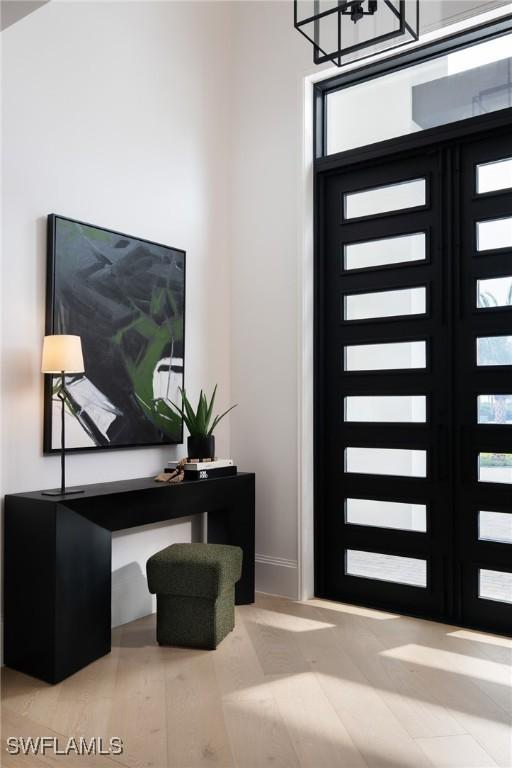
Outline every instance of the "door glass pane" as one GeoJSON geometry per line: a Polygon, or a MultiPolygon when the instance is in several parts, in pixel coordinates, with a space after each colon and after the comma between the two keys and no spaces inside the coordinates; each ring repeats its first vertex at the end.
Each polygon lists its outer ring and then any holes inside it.
{"type": "Polygon", "coordinates": [[[376,267],[392,264],[405,263],[426,259],[426,236],[424,232],[398,236],[344,245],[344,269],[349,270],[376,267]]]}
{"type": "Polygon", "coordinates": [[[477,250],[482,251],[512,247],[512,217],[476,222],[477,232],[477,250]]]}
{"type": "Polygon", "coordinates": [[[426,310],[426,287],[417,287],[387,291],[375,291],[368,293],[353,294],[344,296],[344,320],[356,320],[420,314],[424,314],[426,310]]]}
{"type": "Polygon", "coordinates": [[[344,348],[344,371],[352,371],[390,370],[426,368],[426,341],[415,341],[413,342],[390,342],[374,344],[349,345],[344,348]]]}
{"type": "Polygon", "coordinates": [[[346,574],[366,578],[393,582],[421,587],[427,587],[427,574],[426,561],[421,559],[355,550],[346,550],[346,574]]]}
{"type": "Polygon", "coordinates": [[[512,395],[502,394],[494,394],[490,395],[478,395],[478,424],[503,425],[512,424],[512,395]]]}
{"type": "Polygon", "coordinates": [[[375,396],[345,396],[344,401],[344,419],[348,422],[421,422],[426,422],[426,396],[395,395],[389,396],[375,396]]]}
{"type": "Polygon", "coordinates": [[[505,276],[503,277],[477,280],[477,307],[482,308],[505,307],[512,306],[512,276],[505,276]]]}
{"type": "Polygon", "coordinates": [[[506,543],[512,543],[512,514],[489,511],[479,511],[479,539],[482,540],[506,543]]]}
{"type": "Polygon", "coordinates": [[[377,475],[388,475],[414,477],[426,477],[426,460],[427,454],[426,450],[398,449],[359,447],[346,447],[345,452],[345,471],[350,472],[377,475]]]}
{"type": "Polygon", "coordinates": [[[499,336],[481,337],[477,338],[477,366],[489,366],[512,365],[512,336],[499,336]]]}
{"type": "Polygon", "coordinates": [[[478,480],[482,482],[503,483],[508,484],[512,483],[512,454],[508,453],[491,453],[483,452],[478,454],[478,480]]]}
{"type": "Polygon", "coordinates": [[[369,189],[362,191],[344,194],[344,215],[346,219],[356,218],[412,208],[426,204],[426,180],[422,178],[369,189]]]}
{"type": "Polygon", "coordinates": [[[501,602],[512,603],[512,573],[483,569],[479,569],[479,597],[482,598],[501,602]]]}
{"type": "Polygon", "coordinates": [[[345,503],[345,521],[350,524],[422,532],[426,532],[426,505],[399,502],[364,499],[346,498],[345,503]]]}
{"type": "Polygon", "coordinates": [[[481,164],[477,166],[477,193],[481,194],[483,193],[505,189],[512,188],[512,158],[506,158],[501,160],[481,164]]]}

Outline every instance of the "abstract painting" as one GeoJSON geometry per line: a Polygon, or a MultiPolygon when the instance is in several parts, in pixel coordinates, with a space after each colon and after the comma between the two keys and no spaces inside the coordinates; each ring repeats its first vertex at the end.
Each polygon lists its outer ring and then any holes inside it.
{"type": "MultiPolygon", "coordinates": [[[[66,442],[71,450],[144,446],[182,442],[182,420],[169,405],[179,399],[178,389],[183,386],[184,364],[185,251],[52,214],[48,218],[48,258],[46,334],[75,334],[81,337],[86,373],[67,376],[66,442]]],[[[59,401],[56,396],[58,377],[46,376],[45,392],[44,452],[48,453],[60,449],[59,401]]]]}

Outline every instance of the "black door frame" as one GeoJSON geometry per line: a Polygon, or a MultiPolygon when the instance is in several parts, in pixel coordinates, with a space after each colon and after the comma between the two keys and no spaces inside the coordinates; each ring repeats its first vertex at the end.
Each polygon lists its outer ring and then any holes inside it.
{"type": "Polygon", "coordinates": [[[329,406],[330,422],[322,420],[324,430],[322,467],[329,473],[324,485],[325,532],[323,536],[325,557],[318,560],[325,565],[325,585],[323,597],[363,603],[368,599],[369,580],[343,574],[337,548],[363,550],[398,556],[425,559],[428,573],[428,590],[374,579],[370,584],[373,606],[402,612],[412,605],[417,614],[439,616],[446,613],[451,594],[447,595],[441,574],[452,562],[451,552],[452,532],[442,523],[441,506],[451,506],[451,477],[440,457],[452,455],[447,448],[437,452],[438,445],[450,440],[451,392],[438,379],[438,371],[451,372],[450,350],[443,340],[451,334],[451,318],[447,316],[443,291],[432,285],[444,285],[446,261],[430,254],[421,262],[344,272],[333,259],[333,224],[341,195],[361,187],[366,189],[411,178],[426,178],[426,205],[347,222],[351,234],[340,232],[342,241],[356,242],[378,236],[391,236],[408,232],[425,232],[429,250],[436,254],[444,249],[444,212],[441,176],[443,154],[437,150],[433,153],[416,152],[413,157],[383,158],[382,162],[353,167],[346,175],[334,170],[325,175],[327,216],[325,226],[327,260],[320,270],[328,286],[321,312],[326,321],[323,396],[317,399],[329,406]],[[357,394],[428,394],[429,417],[425,423],[345,423],[332,430],[332,421],[341,418],[340,386],[344,395],[357,394]],[[419,369],[339,373],[339,357],[333,354],[333,346],[415,340],[427,342],[426,366],[419,369]],[[425,533],[381,527],[351,525],[332,512],[341,493],[345,497],[427,504],[428,527],[425,533]],[[339,458],[347,445],[356,447],[395,448],[427,450],[428,489],[423,478],[349,473],[338,477],[339,458]],[[358,287],[364,292],[419,286],[426,286],[426,313],[348,322],[342,319],[338,291],[345,295],[358,287]]]}
{"type": "MultiPolygon", "coordinates": [[[[324,431],[325,416],[323,399],[325,363],[323,345],[325,337],[323,323],[324,290],[322,265],[324,260],[325,246],[323,240],[324,223],[323,219],[325,184],[330,175],[339,173],[349,169],[364,168],[379,160],[391,160],[394,156],[407,157],[441,144],[448,146],[457,144],[464,138],[492,136],[495,131],[512,129],[512,108],[465,120],[325,157],[318,156],[319,148],[323,149],[323,141],[315,141],[317,157],[314,170],[314,473],[315,596],[326,597],[323,554],[325,494],[324,461],[325,436],[324,431]]],[[[483,39],[506,33],[512,29],[512,16],[497,25],[488,26],[470,32],[472,39],[468,42],[468,32],[463,35],[464,40],[443,41],[444,50],[423,50],[423,59],[440,55],[448,50],[471,45],[483,39]]],[[[326,93],[334,89],[326,84],[330,80],[316,86],[315,135],[323,132],[323,108],[326,93]]],[[[410,54],[405,53],[387,63],[387,71],[411,65],[410,54]]],[[[366,67],[359,71],[372,70],[369,76],[383,75],[381,64],[366,67]],[[375,74],[376,66],[380,70],[375,74]]],[[[460,603],[462,595],[455,595],[455,602],[460,603]]],[[[482,628],[476,624],[464,624],[461,619],[460,624],[482,628]]],[[[429,617],[442,621],[438,614],[429,617]]],[[[354,83],[354,79],[349,83],[337,87],[344,87],[354,83]]],[[[360,79],[366,79],[362,73],[360,79]]]]}

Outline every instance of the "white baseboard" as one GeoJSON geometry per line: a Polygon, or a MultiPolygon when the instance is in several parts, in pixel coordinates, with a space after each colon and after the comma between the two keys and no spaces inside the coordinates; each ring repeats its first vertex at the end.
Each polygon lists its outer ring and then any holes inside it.
{"type": "Polygon", "coordinates": [[[256,590],[264,593],[286,597],[293,599],[298,599],[298,561],[294,560],[261,554],[255,554],[256,570],[256,590]]]}

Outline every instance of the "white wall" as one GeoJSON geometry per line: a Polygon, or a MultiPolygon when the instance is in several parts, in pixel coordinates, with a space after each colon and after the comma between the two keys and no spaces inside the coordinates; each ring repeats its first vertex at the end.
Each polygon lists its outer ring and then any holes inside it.
{"type": "Polygon", "coordinates": [[[258,589],[296,597],[298,573],[297,487],[298,479],[298,354],[298,204],[302,170],[301,155],[302,129],[301,76],[313,70],[311,45],[293,29],[292,6],[289,2],[244,2],[235,4],[234,56],[237,63],[233,83],[234,112],[232,128],[233,175],[232,214],[232,396],[246,405],[232,425],[232,449],[239,462],[256,470],[257,508],[256,539],[258,589]]]}
{"type": "MultiPolygon", "coordinates": [[[[230,61],[230,17],[228,3],[111,2],[62,2],[55,0],[3,31],[3,152],[2,315],[4,327],[2,338],[2,493],[56,486],[59,476],[58,457],[42,457],[42,378],[39,371],[44,322],[45,260],[45,216],[52,211],[185,249],[187,253],[186,384],[195,396],[200,386],[219,384],[219,406],[230,404],[230,281],[227,227],[226,149],[229,138],[228,108],[230,61]]],[[[151,610],[151,602],[143,581],[147,556],[173,540],[188,540],[200,530],[191,531],[191,521],[113,536],[113,621],[122,623],[151,610]]],[[[74,455],[68,458],[68,480],[71,485],[149,475],[159,471],[167,460],[183,453],[183,445],[173,448],[133,450],[74,455]]],[[[220,455],[230,454],[228,419],[216,432],[220,455]]]]}

